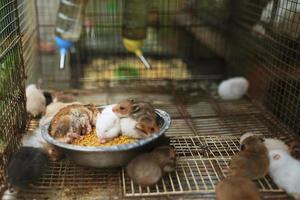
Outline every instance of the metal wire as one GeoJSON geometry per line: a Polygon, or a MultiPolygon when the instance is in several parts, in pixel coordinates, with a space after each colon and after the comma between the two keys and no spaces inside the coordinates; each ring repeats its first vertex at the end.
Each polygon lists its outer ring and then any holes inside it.
{"type": "Polygon", "coordinates": [[[14,151],[18,147],[21,136],[25,129],[26,123],[25,94],[24,96],[24,68],[22,56],[22,48],[17,7],[17,1],[0,1],[0,25],[1,29],[0,34],[0,123],[0,131],[1,129],[0,138],[0,155],[1,159],[0,164],[1,173],[0,180],[0,194],[2,191],[2,186],[4,177],[3,173],[8,163],[9,158],[14,151]]]}
{"type": "MultiPolygon", "coordinates": [[[[188,117],[189,123],[185,120],[182,111],[180,111],[180,117],[172,121],[172,125],[167,134],[171,139],[171,145],[175,147],[178,161],[176,171],[166,176],[156,185],[152,187],[141,187],[133,183],[126,174],[124,169],[97,169],[78,166],[69,160],[64,160],[60,162],[52,162],[47,170],[39,180],[34,184],[32,188],[22,191],[18,197],[28,199],[41,199],[45,198],[54,199],[70,199],[74,198],[91,199],[99,198],[102,199],[118,199],[136,197],[146,197],[157,199],[164,198],[171,195],[176,199],[184,198],[188,199],[199,198],[215,199],[214,189],[218,181],[225,177],[228,169],[228,163],[232,156],[239,151],[239,137],[246,131],[252,131],[265,137],[276,137],[282,139],[287,142],[292,138],[291,132],[287,131],[283,126],[261,110],[253,105],[246,99],[238,101],[231,105],[229,110],[222,109],[225,103],[217,99],[220,108],[215,107],[213,97],[207,97],[198,101],[204,102],[214,109],[214,116],[211,116],[211,110],[207,113],[203,112],[201,117],[193,118],[188,117]],[[247,112],[241,105],[248,105],[245,107],[259,112],[247,112]]],[[[179,103],[183,105],[182,109],[188,109],[188,104],[183,104],[178,101],[173,102],[174,97],[169,94],[163,94],[153,91],[149,97],[147,93],[142,93],[132,90],[125,94],[121,92],[112,91],[100,92],[97,95],[95,91],[76,91],[78,98],[85,102],[91,102],[96,99],[100,99],[101,102],[108,103],[115,102],[123,98],[132,97],[143,97],[152,103],[157,105],[168,104],[177,109],[179,103]]],[[[264,197],[268,197],[271,199],[288,199],[285,193],[276,186],[268,176],[256,182],[264,197]]],[[[32,120],[28,128],[31,133],[38,125],[38,120],[32,120]]],[[[203,108],[199,107],[194,109],[200,110],[203,108]]],[[[199,96],[206,95],[200,92],[199,96]]],[[[186,115],[191,117],[191,112],[186,115]]]]}
{"type": "MultiPolygon", "coordinates": [[[[179,194],[196,193],[200,194],[205,193],[214,193],[216,184],[223,178],[225,177],[228,169],[228,163],[231,157],[239,151],[239,137],[233,136],[198,136],[190,137],[186,136],[184,137],[172,137],[171,143],[176,149],[178,159],[176,171],[164,177],[157,185],[149,187],[141,187],[133,183],[126,175],[124,170],[122,171],[123,185],[123,192],[125,196],[140,196],[163,195],[179,194]]],[[[262,193],[267,192],[280,193],[284,192],[274,184],[270,177],[267,177],[256,182],[262,193]]]]}
{"type": "MultiPolygon", "coordinates": [[[[173,119],[173,125],[167,133],[178,152],[179,159],[177,171],[169,175],[153,188],[142,188],[133,184],[124,173],[117,170],[100,170],[88,169],[76,166],[70,161],[51,163],[50,168],[34,187],[21,193],[25,199],[61,198],[76,197],[79,193],[86,199],[100,195],[109,198],[121,198],[122,193],[125,196],[144,196],[182,194],[194,194],[202,197],[213,198],[214,184],[226,175],[227,161],[238,149],[238,137],[245,132],[251,131],[264,136],[281,138],[286,141],[293,139],[292,132],[300,133],[300,73],[299,69],[300,47],[299,43],[300,29],[300,2],[293,0],[279,1],[221,0],[155,0],[150,3],[148,38],[144,41],[143,52],[153,67],[153,71],[145,71],[139,60],[123,48],[121,35],[123,2],[118,0],[90,0],[86,12],[82,37],[67,57],[67,66],[65,70],[59,70],[58,52],[53,41],[56,11],[59,1],[33,0],[5,0],[0,3],[0,123],[3,160],[0,164],[2,172],[10,155],[17,149],[26,122],[24,86],[26,76],[35,82],[40,79],[45,88],[68,88],[103,89],[106,94],[98,99],[94,97],[91,101],[102,104],[115,102],[128,96],[140,97],[151,101],[155,107],[161,108],[170,113],[173,119]],[[218,81],[225,76],[246,76],[250,82],[249,99],[222,102],[216,94],[216,85],[201,84],[206,81],[218,81]],[[135,94],[123,93],[134,89],[135,94]]],[[[272,199],[288,198],[267,178],[257,182],[265,197],[272,199]]],[[[185,199],[193,198],[191,195],[185,199]]]]}

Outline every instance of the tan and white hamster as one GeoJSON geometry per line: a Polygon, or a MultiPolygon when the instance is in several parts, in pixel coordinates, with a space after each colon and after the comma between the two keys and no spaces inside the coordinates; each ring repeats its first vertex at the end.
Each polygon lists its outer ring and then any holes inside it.
{"type": "Polygon", "coordinates": [[[60,110],[59,111],[53,118],[50,123],[49,132],[51,136],[63,142],[69,143],[70,142],[74,139],[80,137],[85,134],[90,132],[92,129],[93,124],[95,120],[94,117],[94,110],[92,110],[82,105],[78,104],[74,104],[65,107],[60,110]]]}
{"type": "Polygon", "coordinates": [[[234,176],[244,176],[249,178],[253,180],[257,179],[262,178],[268,173],[269,165],[268,151],[263,142],[264,141],[262,138],[255,136],[252,136],[245,138],[241,146],[241,151],[237,154],[233,156],[230,162],[229,171],[229,175],[234,176]]]}
{"type": "Polygon", "coordinates": [[[114,107],[113,111],[119,113],[123,116],[128,115],[134,119],[137,119],[142,115],[146,114],[151,116],[156,117],[155,110],[153,106],[148,102],[137,99],[127,99],[120,102],[114,107]]]}
{"type": "Polygon", "coordinates": [[[121,126],[121,134],[132,138],[144,138],[150,136],[151,134],[159,132],[159,124],[157,124],[157,120],[152,117],[145,114],[143,115],[142,115],[136,120],[135,120],[130,117],[125,118],[121,118],[121,122],[120,120],[121,126]]]}
{"type": "MultiPolygon", "coordinates": [[[[288,144],[287,146],[282,140],[281,140],[274,138],[265,138],[264,140],[264,144],[268,150],[269,151],[275,149],[280,149],[284,150],[288,152],[289,150],[288,144]]],[[[253,133],[249,132],[248,132],[244,134],[243,134],[240,139],[240,144],[242,145],[244,140],[249,137],[252,136],[256,136],[260,137],[259,136],[253,133]]]]}
{"type": "Polygon", "coordinates": [[[219,182],[216,187],[216,199],[219,200],[261,200],[261,196],[259,191],[257,187],[253,181],[246,177],[236,176],[231,176],[233,177],[228,177],[219,182]]]}
{"type": "Polygon", "coordinates": [[[152,152],[143,154],[139,156],[134,159],[127,165],[126,170],[127,175],[133,180],[133,182],[142,186],[150,186],[156,184],[162,177],[164,175],[175,170],[176,160],[176,156],[175,149],[170,146],[160,146],[155,148],[152,152]]]}

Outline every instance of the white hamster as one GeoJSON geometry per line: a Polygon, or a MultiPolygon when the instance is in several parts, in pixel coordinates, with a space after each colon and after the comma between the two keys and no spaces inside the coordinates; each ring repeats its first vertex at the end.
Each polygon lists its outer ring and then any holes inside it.
{"type": "Polygon", "coordinates": [[[218,88],[218,93],[221,98],[225,100],[235,100],[239,99],[243,97],[247,91],[249,86],[249,81],[242,77],[235,77],[221,82],[218,88]]]}
{"type": "Polygon", "coordinates": [[[268,150],[269,151],[277,149],[283,150],[289,153],[289,149],[288,145],[287,145],[281,140],[273,138],[266,138],[264,141],[264,143],[268,150]]]}
{"type": "Polygon", "coordinates": [[[106,139],[111,139],[117,137],[120,133],[121,131],[120,118],[113,110],[114,106],[115,108],[115,103],[114,105],[110,105],[103,109],[102,113],[101,114],[99,113],[96,118],[96,133],[101,142],[104,143],[106,142],[106,139]]]}
{"type": "Polygon", "coordinates": [[[283,150],[275,149],[277,150],[272,150],[269,152],[270,166],[269,173],[275,183],[281,188],[285,190],[288,194],[293,195],[295,199],[300,199],[300,161],[297,160],[290,156],[289,153],[283,150]]]}
{"type": "Polygon", "coordinates": [[[46,99],[44,95],[42,90],[38,89],[35,84],[31,84],[27,86],[26,91],[26,108],[27,112],[31,114],[34,117],[36,117],[43,114],[45,112],[46,106],[46,99]]]}
{"type": "Polygon", "coordinates": [[[41,132],[41,128],[39,127],[36,129],[35,129],[33,133],[24,135],[24,137],[22,139],[22,146],[28,147],[43,148],[44,143],[46,143],[46,142],[42,137],[41,132]]]}

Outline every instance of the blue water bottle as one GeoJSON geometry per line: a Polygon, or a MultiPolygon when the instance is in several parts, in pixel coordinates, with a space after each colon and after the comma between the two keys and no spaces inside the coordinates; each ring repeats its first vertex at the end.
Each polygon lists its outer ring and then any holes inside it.
{"type": "Polygon", "coordinates": [[[64,67],[65,60],[66,56],[68,53],[70,48],[73,46],[74,42],[78,41],[82,30],[82,26],[83,16],[84,11],[87,0],[60,0],[59,7],[56,19],[55,36],[55,41],[58,46],[60,50],[60,68],[63,69],[64,67]]]}

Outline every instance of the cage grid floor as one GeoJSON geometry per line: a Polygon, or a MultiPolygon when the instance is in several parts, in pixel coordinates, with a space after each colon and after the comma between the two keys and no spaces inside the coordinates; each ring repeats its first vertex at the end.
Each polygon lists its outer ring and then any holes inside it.
{"type": "MultiPolygon", "coordinates": [[[[178,159],[177,164],[176,171],[165,176],[159,183],[154,186],[148,187],[142,187],[133,183],[126,175],[124,168],[122,172],[123,190],[124,196],[138,196],[161,195],[196,193],[214,193],[216,184],[227,174],[228,164],[232,155],[236,154],[239,150],[239,137],[235,136],[185,136],[181,137],[173,137],[171,143],[176,149],[178,159]]],[[[272,181],[268,175],[267,177],[256,182],[261,192],[283,192],[272,181]]]]}
{"type": "MultiPolygon", "coordinates": [[[[154,106],[167,110],[173,118],[171,126],[166,135],[171,137],[171,143],[176,149],[178,161],[176,171],[165,176],[157,185],[150,187],[141,187],[133,183],[126,175],[123,169],[97,169],[79,166],[75,165],[72,161],[65,159],[59,162],[51,162],[48,169],[39,180],[34,184],[32,188],[22,191],[19,195],[20,199],[129,199],[133,198],[158,199],[169,199],[171,195],[173,199],[215,199],[215,186],[226,174],[230,157],[239,151],[239,137],[246,131],[253,131],[261,135],[268,137],[278,137],[278,133],[285,133],[280,135],[281,139],[288,140],[290,136],[288,131],[264,112],[257,108],[248,99],[243,99],[239,101],[227,102],[223,102],[213,97],[209,98],[200,98],[198,102],[190,104],[174,100],[177,96],[156,94],[151,95],[135,93],[129,93],[127,94],[110,92],[102,95],[99,99],[99,103],[103,104],[115,102],[121,99],[132,97],[142,97],[152,102],[154,106]]],[[[288,196],[274,184],[269,176],[256,182],[264,197],[272,199],[288,199],[288,196]]],[[[97,103],[97,97],[93,94],[90,101],[88,94],[84,94],[84,98],[79,94],[78,98],[87,102],[97,103]]],[[[32,132],[38,125],[37,120],[32,120],[27,131],[32,132]]]]}

